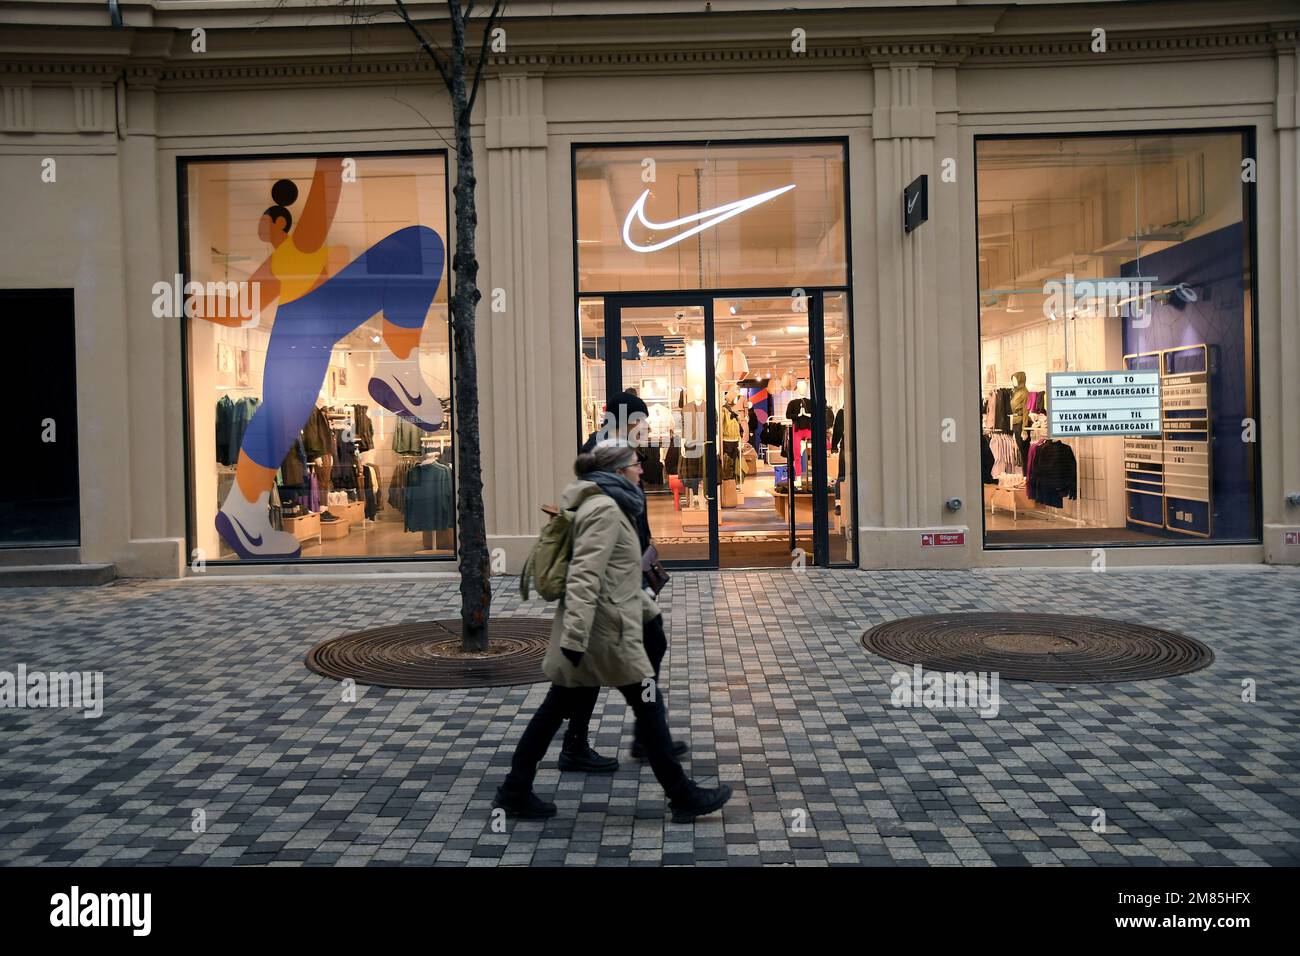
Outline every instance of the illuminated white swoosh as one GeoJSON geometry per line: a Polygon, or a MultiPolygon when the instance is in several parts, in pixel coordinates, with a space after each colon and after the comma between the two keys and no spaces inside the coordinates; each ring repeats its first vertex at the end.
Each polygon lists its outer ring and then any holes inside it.
{"type": "Polygon", "coordinates": [[[795,183],[786,186],[741,199],[677,219],[662,223],[652,222],[645,218],[644,207],[651,190],[646,189],[633,204],[624,222],[623,235],[625,244],[634,251],[647,253],[664,249],[795,188],[795,183]],[[638,219],[650,231],[662,231],[678,228],[693,222],[698,224],[663,241],[647,245],[638,245],[630,238],[630,228],[634,219],[638,219]]]}

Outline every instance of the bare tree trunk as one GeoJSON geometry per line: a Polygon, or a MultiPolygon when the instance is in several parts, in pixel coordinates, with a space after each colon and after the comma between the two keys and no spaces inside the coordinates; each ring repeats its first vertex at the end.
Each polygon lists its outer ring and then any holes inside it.
{"type": "Polygon", "coordinates": [[[471,103],[466,81],[465,20],[459,0],[449,0],[452,35],[450,80],[456,148],[456,182],[453,193],[456,228],[455,253],[452,260],[455,283],[450,306],[455,355],[455,407],[458,473],[457,478],[463,650],[486,651],[491,600],[490,567],[482,490],[481,453],[475,334],[475,313],[481,294],[477,287],[478,263],[475,253],[477,219],[475,193],[474,155],[471,139],[471,103]]]}

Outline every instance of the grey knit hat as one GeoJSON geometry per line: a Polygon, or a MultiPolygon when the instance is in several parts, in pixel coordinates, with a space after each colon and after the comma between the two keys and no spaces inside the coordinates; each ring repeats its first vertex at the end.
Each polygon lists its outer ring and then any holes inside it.
{"type": "Polygon", "coordinates": [[[596,444],[590,452],[580,455],[574,469],[579,475],[588,474],[594,471],[604,471],[615,472],[635,464],[638,459],[635,447],[625,440],[619,439],[607,439],[596,444]]]}

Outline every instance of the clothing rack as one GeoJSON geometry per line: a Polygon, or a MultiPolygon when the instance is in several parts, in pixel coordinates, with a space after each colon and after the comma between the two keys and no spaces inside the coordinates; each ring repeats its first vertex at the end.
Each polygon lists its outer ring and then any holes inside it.
{"type": "MultiPolygon", "coordinates": [[[[1073,515],[1067,513],[1066,509],[1040,503],[1040,509],[1044,516],[1053,519],[1070,523],[1077,527],[1085,525],[1086,521],[1081,515],[1082,510],[1083,484],[1078,450],[1069,438],[1057,438],[1052,440],[1066,443],[1076,457],[1076,496],[1072,499],[1067,499],[1075,502],[1073,515]]],[[[1040,426],[1043,432],[1047,432],[1047,423],[1043,422],[1040,426]]],[[[1044,433],[1043,438],[1049,437],[1044,433]]]]}

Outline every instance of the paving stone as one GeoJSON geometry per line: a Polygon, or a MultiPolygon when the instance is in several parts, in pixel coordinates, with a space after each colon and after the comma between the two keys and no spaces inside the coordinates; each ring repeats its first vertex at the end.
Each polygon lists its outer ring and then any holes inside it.
{"type": "MultiPolygon", "coordinates": [[[[337,684],[306,671],[301,658],[312,642],[349,631],[458,613],[456,582],[292,583],[120,582],[90,589],[7,589],[0,593],[0,670],[103,670],[106,696],[103,717],[89,720],[68,709],[1,709],[0,865],[728,865],[1119,865],[1295,865],[1300,862],[1300,759],[1293,733],[1300,720],[1300,662],[1293,650],[1300,572],[1287,568],[1125,570],[1099,575],[1046,570],[942,572],[677,572],[662,602],[672,643],[662,677],[673,733],[692,743],[686,771],[706,786],[729,781],[737,794],[721,814],[687,826],[672,824],[650,768],[627,755],[632,725],[619,695],[603,692],[592,721],[594,745],[623,763],[613,776],[558,773],[558,740],[539,770],[537,790],[560,806],[551,821],[510,821],[506,834],[492,831],[490,801],[546,685],[450,691],[359,689],[356,703],[343,703],[337,684]],[[1158,623],[1210,643],[1218,658],[1207,670],[1163,681],[1063,686],[1003,680],[999,715],[893,707],[890,679],[901,666],[866,654],[857,641],[871,624],[915,613],[1042,611],[1046,594],[1054,611],[1158,623]],[[1247,705],[1233,689],[1245,674],[1268,675],[1268,693],[1247,705]],[[196,808],[207,812],[205,833],[189,829],[196,808]],[[1096,808],[1106,811],[1106,832],[1091,832],[1096,808]]],[[[494,581],[494,614],[542,616],[544,605],[521,602],[510,578],[494,581]]]]}

